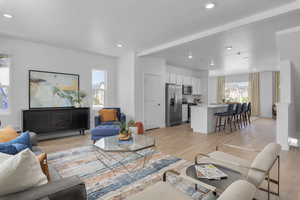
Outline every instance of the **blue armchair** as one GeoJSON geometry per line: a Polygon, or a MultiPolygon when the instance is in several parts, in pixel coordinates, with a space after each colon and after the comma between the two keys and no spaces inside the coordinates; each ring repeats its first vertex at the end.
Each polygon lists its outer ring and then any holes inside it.
{"type": "Polygon", "coordinates": [[[118,125],[123,122],[126,122],[126,115],[123,113],[121,113],[121,109],[119,108],[113,107],[115,108],[112,107],[108,108],[103,108],[106,109],[115,109],[117,112],[118,121],[102,122],[101,121],[101,116],[99,115],[95,116],[95,127],[103,125],[118,125]]]}

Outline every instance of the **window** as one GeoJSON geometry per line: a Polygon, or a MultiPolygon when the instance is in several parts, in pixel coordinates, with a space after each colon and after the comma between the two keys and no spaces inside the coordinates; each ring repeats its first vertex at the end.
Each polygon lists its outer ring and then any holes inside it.
{"type": "Polygon", "coordinates": [[[106,83],[106,71],[102,71],[94,70],[92,72],[92,81],[93,99],[93,107],[103,107],[105,104],[105,98],[107,86],[106,83]]]}
{"type": "Polygon", "coordinates": [[[5,113],[9,111],[9,96],[8,98],[9,92],[9,85],[10,79],[9,81],[10,74],[9,70],[10,65],[10,61],[8,56],[3,54],[0,54],[0,113],[5,113]]]}
{"type": "Polygon", "coordinates": [[[238,102],[242,103],[247,102],[249,101],[248,90],[248,88],[249,82],[229,82],[225,84],[225,96],[226,102],[238,102]]]}

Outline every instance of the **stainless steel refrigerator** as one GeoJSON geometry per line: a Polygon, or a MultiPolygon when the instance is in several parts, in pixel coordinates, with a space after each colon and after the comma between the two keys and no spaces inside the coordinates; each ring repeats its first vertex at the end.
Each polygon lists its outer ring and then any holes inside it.
{"type": "Polygon", "coordinates": [[[182,123],[182,87],[181,85],[171,84],[166,84],[166,126],[170,126],[177,125],[182,123]]]}

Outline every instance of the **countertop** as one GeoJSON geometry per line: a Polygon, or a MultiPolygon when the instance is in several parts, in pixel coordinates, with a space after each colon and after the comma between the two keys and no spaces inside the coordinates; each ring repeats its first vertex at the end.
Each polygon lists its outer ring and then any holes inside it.
{"type": "Polygon", "coordinates": [[[200,107],[215,108],[223,108],[224,106],[224,108],[228,106],[227,104],[208,104],[210,105],[205,104],[202,104],[198,105],[194,105],[190,107],[200,107]]]}

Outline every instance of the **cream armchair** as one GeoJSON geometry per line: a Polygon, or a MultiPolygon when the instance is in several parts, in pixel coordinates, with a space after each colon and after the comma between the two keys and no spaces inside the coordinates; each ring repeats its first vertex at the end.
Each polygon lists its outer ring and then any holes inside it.
{"type": "Polygon", "coordinates": [[[216,151],[208,154],[197,154],[195,158],[195,164],[204,163],[214,163],[239,172],[242,176],[241,179],[245,179],[259,189],[268,193],[268,199],[270,199],[270,194],[273,194],[279,196],[280,158],[280,154],[281,148],[280,144],[270,143],[261,151],[254,150],[240,147],[233,145],[224,144],[224,146],[231,148],[237,149],[243,151],[259,152],[254,160],[251,162],[224,152],[218,150],[221,148],[217,146],[216,151]],[[277,161],[277,175],[278,179],[277,180],[270,178],[270,171],[274,166],[277,161]],[[277,192],[271,191],[270,186],[271,182],[277,185],[277,192]],[[267,189],[261,187],[262,183],[266,180],[267,182],[267,189]]]}
{"type": "MultiPolygon", "coordinates": [[[[212,186],[208,185],[197,180],[189,177],[180,175],[179,173],[172,170],[168,170],[170,171],[165,172],[163,176],[163,181],[155,184],[147,188],[143,191],[136,194],[126,199],[129,200],[154,200],[152,199],[159,200],[191,200],[192,198],[181,192],[177,190],[177,189],[167,182],[167,174],[170,173],[174,174],[194,184],[199,185],[205,188],[214,193],[216,189],[212,186]]],[[[239,180],[230,185],[219,197],[213,196],[207,196],[203,198],[206,200],[252,200],[254,197],[256,191],[256,187],[252,184],[244,180],[239,180]]]]}

